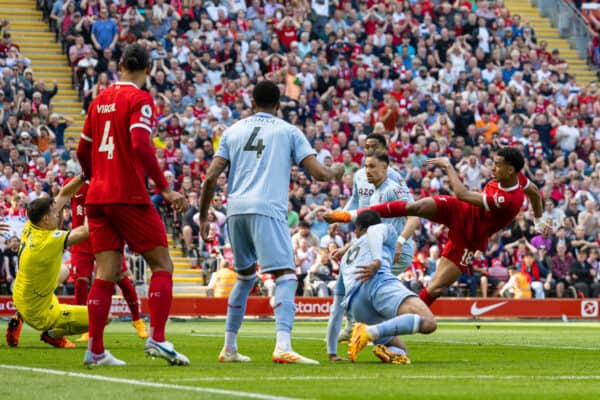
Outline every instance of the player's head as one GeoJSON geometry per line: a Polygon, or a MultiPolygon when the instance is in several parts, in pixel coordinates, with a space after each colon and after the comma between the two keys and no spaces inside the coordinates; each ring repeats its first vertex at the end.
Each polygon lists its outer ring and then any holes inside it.
{"type": "Polygon", "coordinates": [[[384,151],[386,150],[387,143],[385,138],[382,134],[372,133],[367,136],[365,143],[365,150],[368,155],[373,152],[384,151]]]}
{"type": "Polygon", "coordinates": [[[121,58],[120,65],[120,71],[132,74],[148,74],[150,71],[150,54],[146,48],[146,47],[136,43],[132,43],[126,47],[121,58]]]}
{"type": "Polygon", "coordinates": [[[355,222],[356,230],[355,232],[357,236],[362,236],[367,230],[370,226],[375,225],[381,223],[381,218],[378,212],[370,210],[367,210],[360,213],[357,217],[355,222]]]}
{"type": "Polygon", "coordinates": [[[30,203],[27,210],[27,215],[32,224],[45,229],[55,229],[58,227],[59,219],[59,212],[56,212],[53,208],[54,200],[47,197],[43,197],[35,200],[30,203]]]}
{"type": "Polygon", "coordinates": [[[387,171],[389,164],[389,159],[387,153],[383,152],[376,152],[367,156],[365,163],[365,170],[368,182],[378,187],[387,177],[387,171]]]}
{"type": "Polygon", "coordinates": [[[253,99],[253,108],[258,109],[267,110],[271,110],[276,111],[279,107],[280,96],[280,92],[278,86],[273,82],[268,80],[264,80],[257,83],[254,88],[252,93],[253,99]]]}
{"type": "Polygon", "coordinates": [[[496,179],[501,183],[505,181],[514,179],[514,176],[520,172],[524,166],[524,158],[522,154],[518,149],[510,147],[504,147],[499,150],[494,158],[494,163],[493,172],[496,179]]]}

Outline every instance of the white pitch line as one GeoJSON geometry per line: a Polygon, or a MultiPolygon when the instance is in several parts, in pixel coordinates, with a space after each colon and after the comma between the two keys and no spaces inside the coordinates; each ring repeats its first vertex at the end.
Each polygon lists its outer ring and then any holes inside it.
{"type": "Polygon", "coordinates": [[[114,377],[81,373],[71,372],[59,370],[12,365],[6,365],[0,364],[0,368],[4,369],[22,371],[50,375],[54,375],[91,380],[132,385],[146,387],[194,392],[208,393],[220,395],[255,399],[266,400],[299,400],[301,399],[282,396],[275,396],[249,392],[237,391],[203,387],[190,386],[162,383],[142,380],[118,378],[114,377]]]}
{"type": "MultiPolygon", "coordinates": [[[[256,339],[270,339],[275,340],[275,335],[246,335],[242,334],[237,336],[241,338],[256,339]]],[[[311,337],[293,336],[292,339],[295,340],[319,341],[326,341],[325,337],[321,338],[311,337]]],[[[201,333],[191,333],[190,336],[205,337],[223,337],[223,334],[215,334],[209,333],[205,334],[201,333]]]]}
{"type": "MultiPolygon", "coordinates": [[[[577,380],[581,381],[588,380],[600,380],[600,375],[564,376],[566,375],[509,375],[505,376],[483,375],[404,375],[398,376],[394,375],[389,377],[389,379],[400,380],[444,380],[448,379],[465,380],[513,380],[517,379],[530,380],[577,380]]],[[[292,376],[270,377],[212,377],[182,378],[168,379],[168,381],[178,382],[205,381],[209,382],[214,381],[289,381],[321,380],[323,381],[334,380],[364,380],[385,379],[386,377],[380,374],[372,376],[367,375],[353,376],[292,376]]]]}
{"type": "MultiPolygon", "coordinates": [[[[491,346],[516,347],[535,348],[557,349],[564,350],[579,350],[600,351],[600,347],[590,347],[566,345],[548,344],[531,344],[509,343],[490,343],[472,342],[453,340],[437,340],[429,339],[423,340],[416,337],[412,337],[408,340],[408,344],[415,343],[447,344],[458,345],[472,345],[476,346],[480,345],[491,346]]],[[[264,335],[246,335],[240,334],[239,338],[260,339],[274,339],[274,336],[264,335]]],[[[325,338],[294,336],[293,335],[292,340],[321,341],[326,342],[325,338]]],[[[222,337],[224,334],[209,334],[191,333],[190,336],[205,337],[222,337]]]]}

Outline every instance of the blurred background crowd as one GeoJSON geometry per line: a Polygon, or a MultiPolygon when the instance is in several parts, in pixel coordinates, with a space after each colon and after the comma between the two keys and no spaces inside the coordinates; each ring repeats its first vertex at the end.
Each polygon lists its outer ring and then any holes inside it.
{"type": "MultiPolygon", "coordinates": [[[[159,161],[170,184],[188,197],[191,208],[184,216],[175,215],[149,182],[152,200],[181,241],[182,251],[210,273],[227,265],[214,255],[227,255],[226,205],[227,175],[221,176],[211,214],[216,241],[207,244],[198,239],[197,208],[204,174],[218,146],[223,131],[234,122],[251,114],[251,90],[257,81],[268,78],[279,84],[282,102],[278,115],[303,130],[322,164],[344,163],[345,175],[340,182],[316,183],[298,166],[291,173],[288,223],[293,242],[297,270],[302,278],[299,295],[328,296],[339,267],[328,253],[352,239],[352,226],[326,224],[319,207],[343,208],[351,195],[353,175],[362,165],[366,135],[378,132],[386,137],[392,166],[403,176],[415,199],[438,194],[452,194],[442,170],[426,165],[427,158],[447,156],[471,190],[481,190],[489,178],[493,153],[501,146],[519,147],[528,159],[524,173],[542,190],[545,216],[553,221],[554,231],[548,236],[536,235],[527,203],[513,224],[490,239],[488,251],[476,255],[472,268],[449,291],[448,295],[536,297],[599,296],[600,190],[600,91],[597,82],[576,82],[559,50],[536,38],[535,29],[505,7],[502,1],[388,0],[41,0],[37,1],[72,67],[73,87],[79,91],[83,104],[82,115],[95,96],[119,79],[118,62],[123,46],[138,40],[152,51],[152,70],[146,86],[155,99],[158,121],[153,138],[159,161]]],[[[41,195],[54,194],[67,177],[80,171],[74,152],[77,141],[64,135],[73,120],[52,112],[52,99],[58,88],[34,77],[34,67],[11,38],[9,21],[3,21],[0,46],[0,211],[6,216],[24,216],[27,203],[41,195]]],[[[424,220],[414,237],[418,250],[409,269],[394,272],[414,291],[429,283],[447,236],[446,228],[424,220]]],[[[15,274],[18,240],[8,240],[0,280],[9,285],[15,274]]],[[[590,61],[598,63],[598,9],[587,14],[595,42],[590,45],[590,61]]],[[[269,293],[270,279],[265,275],[260,285],[263,292],[269,293]]],[[[65,211],[65,224],[69,224],[69,211],[65,211]]]]}

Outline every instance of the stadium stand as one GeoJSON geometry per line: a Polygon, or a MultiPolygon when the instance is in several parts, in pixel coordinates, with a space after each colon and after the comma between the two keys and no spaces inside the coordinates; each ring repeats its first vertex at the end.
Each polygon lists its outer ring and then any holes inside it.
{"type": "MultiPolygon", "coordinates": [[[[0,14],[12,18],[2,22],[0,57],[3,90],[1,176],[4,215],[22,215],[28,200],[43,192],[52,193],[65,177],[79,168],[72,156],[87,105],[100,91],[118,79],[118,58],[124,45],[139,40],[152,50],[152,73],[146,86],[155,98],[159,121],[153,138],[158,157],[172,185],[187,195],[192,208],[184,215],[175,215],[149,185],[149,190],[171,233],[170,244],[176,263],[176,293],[205,294],[212,273],[232,259],[225,232],[227,175],[220,177],[217,198],[210,213],[216,240],[205,244],[198,238],[197,201],[205,171],[227,126],[249,114],[252,84],[264,78],[278,82],[282,95],[281,116],[304,131],[324,163],[343,162],[347,172],[342,181],[318,185],[298,167],[292,171],[288,223],[294,244],[298,272],[305,280],[298,294],[326,296],[338,269],[326,252],[353,238],[348,226],[328,230],[316,206],[343,207],[351,193],[353,172],[361,165],[366,134],[381,133],[388,139],[389,155],[417,199],[432,194],[450,194],[447,178],[424,163],[429,157],[448,156],[470,188],[479,191],[490,176],[491,154],[500,146],[519,146],[528,157],[526,175],[542,189],[546,216],[555,222],[555,232],[549,237],[535,236],[527,207],[511,226],[491,239],[487,253],[478,255],[471,271],[463,276],[448,295],[515,296],[522,273],[535,296],[599,296],[600,192],[600,95],[595,71],[587,62],[597,63],[597,48],[591,47],[589,60],[583,60],[532,5],[514,0],[498,1],[218,0],[49,0],[25,1],[15,9],[9,0],[0,0],[0,14]],[[42,76],[47,82],[58,79],[58,93],[50,102],[52,87],[35,84],[42,76]],[[64,130],[64,145],[55,132],[64,130]],[[59,114],[58,124],[51,121],[54,112],[59,114]],[[19,98],[20,81],[25,88],[19,98]]],[[[415,291],[428,284],[445,238],[444,228],[425,222],[415,236],[420,248],[410,268],[395,273],[415,291]]],[[[271,280],[264,275],[259,290],[268,295],[271,280]]]]}

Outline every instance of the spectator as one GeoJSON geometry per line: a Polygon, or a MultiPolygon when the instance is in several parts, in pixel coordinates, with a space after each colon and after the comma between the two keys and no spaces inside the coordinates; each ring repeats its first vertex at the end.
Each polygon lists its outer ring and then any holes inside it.
{"type": "Polygon", "coordinates": [[[114,21],[109,18],[107,6],[101,6],[99,13],[99,18],[93,23],[92,30],[92,41],[96,50],[100,52],[107,48],[114,49],[118,38],[118,30],[114,21]]]}

